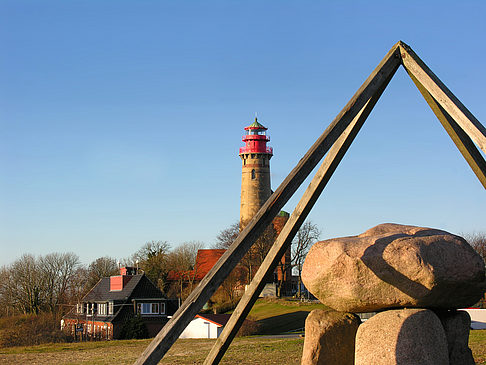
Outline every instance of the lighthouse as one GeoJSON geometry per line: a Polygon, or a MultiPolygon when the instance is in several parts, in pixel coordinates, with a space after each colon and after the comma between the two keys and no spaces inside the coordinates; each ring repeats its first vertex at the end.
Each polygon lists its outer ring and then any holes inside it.
{"type": "MultiPolygon", "coordinates": [[[[242,174],[239,230],[244,228],[271,195],[270,160],[273,155],[273,149],[266,144],[271,140],[267,133],[267,128],[258,122],[257,117],[252,124],[244,128],[245,134],[242,139],[246,146],[239,148],[239,155],[242,161],[242,174]]],[[[282,211],[274,219],[271,224],[259,239],[259,244],[255,244],[248,253],[249,257],[247,258],[249,281],[260,264],[276,238],[289,218],[289,213],[282,211]]],[[[270,283],[274,283],[275,296],[279,287],[278,293],[289,293],[291,288],[291,251],[289,247],[282,258],[272,278],[269,278],[270,283]]]]}
{"type": "Polygon", "coordinates": [[[270,167],[270,160],[273,155],[273,148],[266,146],[270,139],[266,132],[268,129],[258,122],[256,117],[255,121],[250,125],[244,128],[245,134],[242,139],[246,146],[239,148],[239,155],[242,161],[242,177],[241,190],[240,213],[240,230],[242,230],[258,211],[271,194],[270,167]]]}

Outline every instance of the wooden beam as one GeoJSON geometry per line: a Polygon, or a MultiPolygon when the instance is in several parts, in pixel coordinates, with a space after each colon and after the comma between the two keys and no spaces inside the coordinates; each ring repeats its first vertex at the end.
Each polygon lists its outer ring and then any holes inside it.
{"type": "Polygon", "coordinates": [[[274,271],[283,256],[289,247],[295,235],[325,187],[367,118],[393,75],[390,77],[364,107],[331,148],[289,219],[269,251],[247,290],[244,294],[204,362],[204,365],[215,365],[219,363],[257,299],[265,284],[265,278],[274,271]]]}
{"type": "Polygon", "coordinates": [[[486,129],[462,103],[455,96],[440,80],[414,52],[409,46],[402,42],[399,42],[399,46],[403,65],[409,74],[414,76],[418,81],[436,101],[452,118],[482,151],[486,154],[486,129]]]}
{"type": "Polygon", "coordinates": [[[256,240],[298,188],[301,184],[368,101],[396,71],[400,64],[399,43],[396,43],[347,104],[277,189],[270,197],[233,243],[188,297],[174,315],[143,352],[135,364],[156,364],[165,354],[190,322],[239,262],[256,240]]]}
{"type": "Polygon", "coordinates": [[[437,102],[413,74],[409,73],[409,75],[424,98],[434,113],[469,165],[478,178],[483,187],[486,189],[486,162],[471,139],[453,119],[437,102]]]}

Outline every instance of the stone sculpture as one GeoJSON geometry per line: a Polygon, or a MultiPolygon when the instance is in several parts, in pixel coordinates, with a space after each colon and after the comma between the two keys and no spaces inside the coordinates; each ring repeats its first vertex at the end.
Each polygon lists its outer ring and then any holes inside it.
{"type": "MultiPolygon", "coordinates": [[[[470,306],[477,302],[486,290],[485,266],[482,259],[463,238],[441,230],[387,223],[379,225],[357,236],[332,239],[316,243],[310,250],[303,267],[302,279],[308,290],[323,303],[341,314],[326,314],[327,318],[344,318],[346,312],[357,313],[383,311],[359,327],[356,336],[355,358],[350,362],[331,361],[323,355],[315,355],[317,343],[327,336],[324,329],[319,341],[315,335],[318,331],[314,329],[311,336],[306,336],[302,364],[359,364],[455,364],[460,365],[475,364],[470,351],[467,346],[470,321],[469,314],[455,310],[470,306]]],[[[312,312],[308,317],[310,322],[316,321],[312,312]]],[[[320,352],[331,351],[320,346],[320,352]]]]}

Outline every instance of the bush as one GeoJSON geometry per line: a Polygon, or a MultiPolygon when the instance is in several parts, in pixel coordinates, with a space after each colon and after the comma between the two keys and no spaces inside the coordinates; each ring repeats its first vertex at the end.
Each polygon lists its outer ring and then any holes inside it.
{"type": "Polygon", "coordinates": [[[133,317],[126,322],[125,323],[121,331],[120,336],[121,339],[141,339],[148,338],[148,332],[146,327],[140,315],[136,315],[138,316],[133,317]]]}
{"type": "Polygon", "coordinates": [[[221,303],[216,303],[211,307],[211,311],[215,314],[220,314],[228,312],[235,309],[237,305],[237,302],[225,302],[221,303]]]}
{"type": "Polygon", "coordinates": [[[45,343],[60,342],[68,342],[72,341],[71,337],[62,332],[60,328],[60,318],[52,313],[42,313],[37,315],[32,314],[26,315],[21,315],[9,317],[5,317],[0,320],[0,347],[25,346],[31,346],[45,343]]]}
{"type": "Polygon", "coordinates": [[[257,322],[250,319],[246,319],[243,323],[239,330],[237,334],[238,337],[254,335],[258,334],[261,329],[261,325],[257,322]]]}

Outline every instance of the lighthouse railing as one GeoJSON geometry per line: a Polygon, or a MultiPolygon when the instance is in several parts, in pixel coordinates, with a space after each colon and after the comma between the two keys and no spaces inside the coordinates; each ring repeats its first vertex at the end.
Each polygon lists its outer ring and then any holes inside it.
{"type": "Polygon", "coordinates": [[[248,147],[244,146],[246,147],[240,147],[239,150],[239,154],[250,153],[261,153],[272,154],[273,156],[273,148],[271,147],[260,148],[254,147],[248,147]]]}

